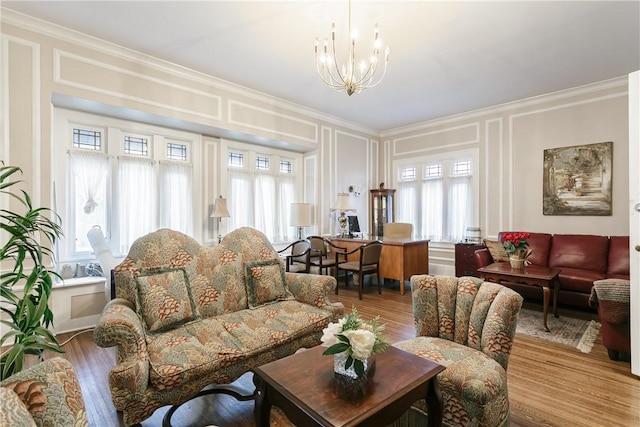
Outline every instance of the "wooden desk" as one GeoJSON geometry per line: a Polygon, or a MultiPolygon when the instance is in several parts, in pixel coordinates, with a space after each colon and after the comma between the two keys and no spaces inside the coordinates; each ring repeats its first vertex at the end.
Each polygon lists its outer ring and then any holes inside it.
{"type": "MultiPolygon", "coordinates": [[[[400,284],[400,292],[403,296],[405,292],[404,281],[409,279],[414,274],[429,274],[429,261],[428,248],[429,240],[399,239],[382,239],[383,247],[380,260],[380,276],[389,279],[399,280],[400,284]]],[[[350,251],[364,244],[375,240],[368,239],[332,238],[333,243],[350,251]]],[[[359,259],[359,255],[357,252],[349,257],[349,261],[355,261],[359,259]]]]}
{"type": "Polygon", "coordinates": [[[428,410],[428,427],[440,426],[442,422],[443,405],[437,374],[446,368],[437,363],[390,346],[385,352],[375,355],[376,371],[368,381],[366,395],[352,399],[340,397],[333,371],[334,360],[332,356],[322,356],[325,347],[318,346],[310,349],[255,368],[254,377],[258,392],[254,409],[256,427],[266,427],[270,426],[270,414],[272,405],[278,406],[295,426],[374,427],[387,425],[397,419],[418,400],[426,399],[428,410]]]}
{"type": "Polygon", "coordinates": [[[545,331],[550,332],[547,323],[547,316],[550,293],[550,288],[554,287],[554,293],[553,308],[555,318],[559,317],[557,310],[557,302],[560,285],[558,278],[559,269],[545,267],[533,265],[526,266],[522,269],[512,269],[509,262],[497,262],[478,269],[478,271],[485,280],[497,283],[510,282],[542,287],[543,291],[543,321],[545,331]]]}

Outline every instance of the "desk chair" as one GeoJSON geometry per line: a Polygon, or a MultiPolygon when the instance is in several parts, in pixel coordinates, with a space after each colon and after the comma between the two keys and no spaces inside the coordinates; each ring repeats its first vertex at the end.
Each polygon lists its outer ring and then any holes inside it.
{"type": "Polygon", "coordinates": [[[383,238],[411,238],[412,236],[412,229],[413,227],[411,223],[401,223],[398,222],[394,223],[385,223],[383,226],[383,238]]]}
{"type": "Polygon", "coordinates": [[[342,247],[336,245],[328,239],[320,236],[310,236],[306,239],[311,243],[310,265],[319,268],[319,274],[329,275],[329,268],[334,268],[338,260],[336,253],[340,255],[342,260],[347,260],[342,255],[347,252],[346,248],[342,247]]]}
{"type": "MultiPolygon", "coordinates": [[[[338,281],[340,270],[354,273],[358,273],[359,279],[359,299],[362,300],[362,293],[364,281],[364,276],[376,273],[377,276],[378,290],[381,295],[381,280],[379,270],[379,262],[382,249],[382,242],[378,241],[372,241],[344,254],[346,256],[359,252],[360,257],[358,261],[342,262],[337,262],[336,273],[336,281],[338,281]]],[[[348,285],[348,274],[345,279],[348,285]]],[[[336,294],[338,294],[338,286],[336,286],[336,294]]],[[[338,261],[337,257],[336,255],[336,261],[338,261]]]]}
{"type": "Polygon", "coordinates": [[[287,254],[286,259],[286,272],[305,273],[309,273],[310,269],[310,263],[311,245],[308,239],[301,239],[292,243],[283,249],[278,251],[279,254],[285,254],[290,248],[290,254],[287,254]]]}

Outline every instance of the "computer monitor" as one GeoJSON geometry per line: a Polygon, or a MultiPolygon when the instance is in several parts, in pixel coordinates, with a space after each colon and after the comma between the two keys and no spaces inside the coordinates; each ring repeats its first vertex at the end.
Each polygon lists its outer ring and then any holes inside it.
{"type": "Polygon", "coordinates": [[[359,226],[358,217],[356,216],[348,216],[348,221],[349,235],[353,237],[353,233],[360,233],[361,231],[359,226]]]}

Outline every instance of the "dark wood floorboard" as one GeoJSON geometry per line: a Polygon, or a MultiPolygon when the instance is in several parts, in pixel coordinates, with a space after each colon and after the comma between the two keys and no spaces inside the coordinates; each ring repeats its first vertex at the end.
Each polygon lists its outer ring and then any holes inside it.
{"type": "MultiPolygon", "coordinates": [[[[630,363],[610,361],[599,336],[591,353],[587,354],[564,346],[552,344],[517,334],[508,371],[512,426],[534,427],[545,426],[582,426],[586,427],[615,426],[640,426],[640,380],[630,373],[630,363]]],[[[61,355],[72,362],[79,376],[91,426],[123,426],[121,417],[113,408],[110,397],[107,375],[115,363],[114,349],[103,349],[94,345],[91,332],[78,335],[64,346],[66,353],[61,355]]],[[[410,289],[403,297],[399,293],[397,284],[384,287],[382,295],[378,295],[376,286],[365,286],[364,300],[360,301],[353,286],[346,288],[341,283],[339,295],[331,295],[332,301],[342,302],[348,311],[354,304],[365,319],[380,315],[390,341],[394,342],[414,337],[410,289]]],[[[175,427],[198,427],[213,424],[225,427],[253,427],[253,402],[238,402],[227,396],[209,396],[189,402],[177,411],[173,418],[175,427]]],[[[142,426],[159,426],[167,409],[161,407],[151,418],[144,422],[142,426]]],[[[291,426],[286,419],[276,408],[272,417],[272,426],[279,427],[291,426]]],[[[249,373],[238,381],[239,385],[248,389],[253,385],[249,373]]],[[[59,337],[61,342],[74,334],[64,334],[59,337]]]]}

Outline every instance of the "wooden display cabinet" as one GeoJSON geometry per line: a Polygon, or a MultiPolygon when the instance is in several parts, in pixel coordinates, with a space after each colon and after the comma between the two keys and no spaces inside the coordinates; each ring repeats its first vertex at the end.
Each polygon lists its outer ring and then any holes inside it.
{"type": "Polygon", "coordinates": [[[386,222],[394,222],[394,195],[396,191],[395,189],[370,189],[370,196],[370,236],[377,237],[383,237],[383,227],[386,222]]]}

